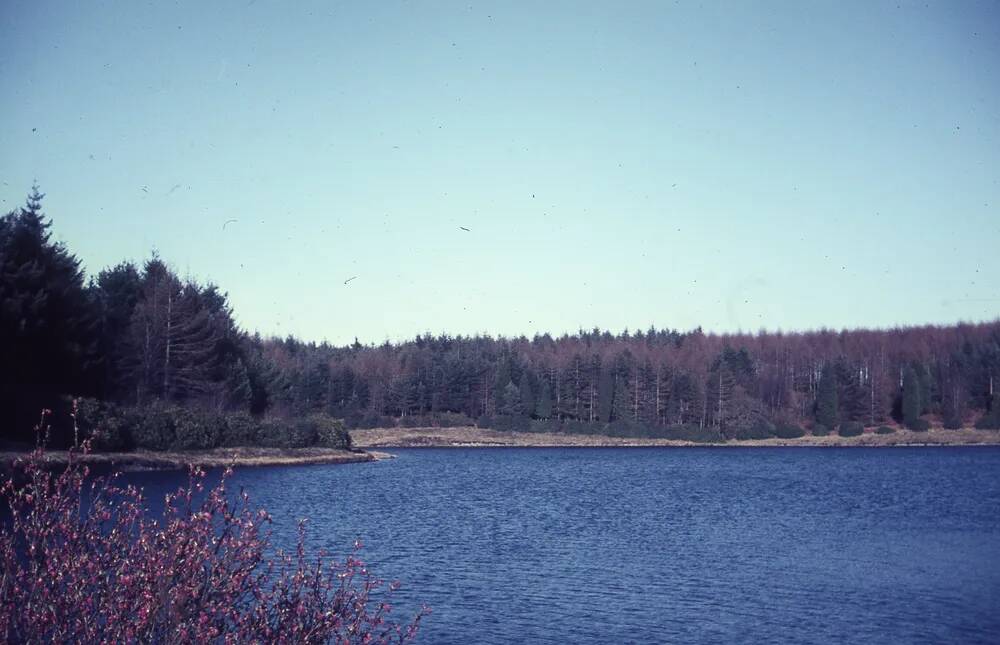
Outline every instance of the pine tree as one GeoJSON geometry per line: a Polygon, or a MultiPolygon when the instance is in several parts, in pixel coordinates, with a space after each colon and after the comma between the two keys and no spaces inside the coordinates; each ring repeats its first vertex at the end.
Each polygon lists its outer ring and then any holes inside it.
{"type": "Polygon", "coordinates": [[[52,242],[49,230],[51,223],[42,212],[41,202],[44,197],[34,185],[25,206],[0,218],[0,381],[0,425],[4,434],[31,428],[41,407],[54,407],[58,394],[89,394],[94,392],[98,374],[96,314],[84,286],[79,260],[61,244],[52,242]]]}
{"type": "Polygon", "coordinates": [[[597,410],[597,421],[604,423],[608,423],[611,419],[613,412],[613,407],[615,383],[615,377],[611,370],[601,370],[598,375],[597,410]]]}
{"type": "Polygon", "coordinates": [[[828,363],[823,367],[817,387],[815,410],[815,418],[817,423],[824,426],[831,431],[838,426],[839,418],[839,408],[836,373],[834,367],[828,363]]]}
{"type": "Polygon", "coordinates": [[[535,416],[540,419],[548,419],[552,418],[553,412],[553,404],[551,388],[548,378],[541,378],[539,386],[539,391],[536,402],[535,412],[535,416]]]}
{"type": "Polygon", "coordinates": [[[217,347],[227,322],[219,319],[202,299],[197,286],[191,283],[184,284],[155,256],[145,265],[142,300],[135,306],[128,334],[130,361],[129,372],[136,402],[140,403],[151,397],[177,401],[205,394],[212,389],[212,373],[218,369],[217,347]]]}
{"type": "Polygon", "coordinates": [[[520,407],[523,415],[530,416],[534,413],[536,406],[536,402],[532,380],[533,380],[531,372],[526,369],[522,371],[519,388],[520,407]]]}
{"type": "Polygon", "coordinates": [[[612,406],[612,421],[627,421],[633,418],[634,412],[634,405],[627,379],[624,374],[619,373],[614,375],[614,382],[612,406]]]}
{"type": "Polygon", "coordinates": [[[521,393],[519,388],[511,381],[501,391],[499,413],[510,416],[522,416],[524,412],[521,402],[521,393]]]}
{"type": "Polygon", "coordinates": [[[907,365],[903,371],[902,384],[902,403],[901,410],[904,424],[910,428],[918,428],[920,424],[920,416],[922,408],[921,395],[921,384],[918,376],[912,366],[907,365]]]}

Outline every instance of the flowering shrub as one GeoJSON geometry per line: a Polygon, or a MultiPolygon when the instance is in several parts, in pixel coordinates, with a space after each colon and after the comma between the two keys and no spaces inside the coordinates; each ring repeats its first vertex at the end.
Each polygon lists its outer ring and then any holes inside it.
{"type": "Polygon", "coordinates": [[[384,586],[358,557],[360,542],[342,563],[321,553],[310,561],[305,552],[305,522],[300,522],[298,544],[294,553],[279,552],[269,558],[269,516],[264,510],[253,510],[244,491],[235,504],[226,497],[227,470],[219,484],[205,492],[204,473],[192,468],[188,484],[166,497],[163,517],[151,519],[144,510],[142,494],[136,487],[116,485],[115,478],[91,479],[79,456],[84,448],[70,453],[69,464],[60,474],[46,470],[42,447],[18,462],[0,492],[8,508],[0,530],[0,642],[158,642],[401,643],[413,640],[426,607],[407,625],[391,622],[386,597],[398,588],[398,582],[384,586]]]}

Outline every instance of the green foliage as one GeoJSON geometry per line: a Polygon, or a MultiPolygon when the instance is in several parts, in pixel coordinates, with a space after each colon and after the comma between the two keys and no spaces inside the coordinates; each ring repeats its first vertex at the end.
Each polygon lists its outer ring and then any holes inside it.
{"type": "Polygon", "coordinates": [[[562,425],[557,419],[538,419],[530,422],[528,430],[529,432],[538,433],[559,433],[562,429],[562,425]]]}
{"type": "Polygon", "coordinates": [[[474,421],[464,414],[460,413],[446,412],[434,414],[431,418],[431,425],[442,428],[465,427],[474,425],[474,421]]]}
{"type": "Polygon", "coordinates": [[[864,428],[863,424],[856,422],[847,422],[840,424],[838,432],[841,437],[848,437],[859,436],[863,434],[864,428]]]}
{"type": "Polygon", "coordinates": [[[536,402],[535,415],[538,419],[551,419],[553,412],[553,404],[551,387],[547,378],[542,378],[540,381],[539,390],[536,402]]]}
{"type": "Polygon", "coordinates": [[[739,440],[758,440],[770,438],[776,435],[776,427],[768,421],[761,420],[748,427],[739,429],[736,432],[735,438],[739,440]]]}
{"type": "Polygon", "coordinates": [[[692,424],[682,424],[678,425],[667,426],[662,434],[662,438],[696,442],[703,443],[714,443],[723,442],[725,439],[719,431],[708,427],[700,428],[696,425],[692,424]]]}
{"type": "Polygon", "coordinates": [[[509,382],[503,390],[499,407],[501,414],[509,416],[522,416],[525,412],[521,400],[521,391],[513,382],[509,382]]]}
{"type": "Polygon", "coordinates": [[[0,439],[29,431],[37,420],[40,409],[54,407],[59,394],[96,394],[98,346],[95,330],[95,311],[85,289],[79,260],[62,244],[51,240],[50,222],[41,209],[42,195],[35,185],[24,206],[0,218],[0,374],[0,439]]]}
{"type": "Polygon", "coordinates": [[[604,428],[602,434],[613,437],[630,438],[640,437],[646,435],[645,428],[629,419],[612,420],[610,423],[604,424],[604,428]]]}
{"type": "MultiPolygon", "coordinates": [[[[837,379],[836,372],[831,364],[827,364],[822,371],[817,388],[815,417],[818,425],[828,428],[835,427],[839,421],[837,379]]],[[[817,434],[814,429],[813,435],[817,434]]]]}
{"type": "Polygon", "coordinates": [[[162,406],[155,405],[142,410],[128,410],[125,415],[135,447],[158,451],[165,451],[174,446],[176,425],[173,409],[162,406]]]}
{"type": "Polygon", "coordinates": [[[975,426],[978,429],[1000,430],[1000,392],[997,392],[991,397],[989,410],[978,420],[975,426]]]}
{"type": "Polygon", "coordinates": [[[830,434],[830,430],[827,426],[823,424],[818,423],[813,426],[811,433],[814,436],[826,436],[830,434]]]}
{"type": "Polygon", "coordinates": [[[532,382],[532,376],[530,372],[526,370],[522,372],[520,381],[519,390],[520,414],[530,416],[534,413],[536,405],[536,399],[532,382]]]}
{"type": "Polygon", "coordinates": [[[528,417],[521,415],[514,415],[512,416],[498,416],[493,418],[491,427],[496,430],[508,432],[527,432],[531,426],[531,421],[528,417]]]}
{"type": "Polygon", "coordinates": [[[258,445],[258,430],[259,422],[247,413],[228,414],[220,439],[220,445],[228,447],[246,447],[258,445]]]}
{"type": "Polygon", "coordinates": [[[895,429],[892,427],[884,425],[880,425],[875,431],[875,433],[880,435],[891,434],[895,433],[895,429]]]}
{"type": "Polygon", "coordinates": [[[926,419],[918,418],[906,427],[910,428],[908,429],[918,432],[925,432],[930,429],[931,425],[926,419]]]}
{"type": "Polygon", "coordinates": [[[609,423],[612,417],[615,387],[615,377],[611,370],[605,369],[601,369],[598,380],[598,421],[605,423],[609,423]]]}
{"type": "Polygon", "coordinates": [[[914,369],[909,365],[903,370],[902,399],[902,403],[901,410],[903,421],[906,427],[916,430],[920,420],[919,418],[922,410],[921,395],[921,385],[918,377],[914,369]]]}
{"type": "Polygon", "coordinates": [[[342,421],[323,415],[314,415],[309,417],[306,421],[315,425],[315,445],[321,447],[343,449],[350,449],[352,446],[352,440],[342,421]]]}
{"type": "Polygon", "coordinates": [[[774,433],[777,438],[788,439],[797,438],[805,436],[805,432],[803,428],[794,424],[782,422],[776,425],[774,433]]]}
{"type": "Polygon", "coordinates": [[[122,413],[114,405],[92,398],[79,398],[77,402],[77,411],[76,420],[80,439],[90,439],[93,449],[103,451],[118,451],[127,450],[132,447],[132,438],[128,425],[122,418],[122,413]]]}
{"type": "Polygon", "coordinates": [[[173,408],[172,413],[174,424],[174,440],[170,447],[174,450],[199,450],[210,449],[218,446],[225,431],[226,421],[222,415],[216,413],[186,408],[173,408]]]}

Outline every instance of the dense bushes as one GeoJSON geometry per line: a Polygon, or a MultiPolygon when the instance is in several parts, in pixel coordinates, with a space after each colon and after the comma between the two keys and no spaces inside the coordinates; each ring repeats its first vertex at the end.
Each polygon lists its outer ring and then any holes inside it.
{"type": "Polygon", "coordinates": [[[778,423],[775,428],[775,436],[784,439],[788,439],[799,438],[805,436],[805,432],[803,428],[795,424],[789,423],[778,423]]]}
{"type": "Polygon", "coordinates": [[[878,427],[875,431],[876,434],[890,434],[895,433],[895,429],[892,427],[883,425],[878,427]]]}
{"type": "Polygon", "coordinates": [[[991,398],[988,411],[976,422],[975,427],[981,429],[1000,430],[1000,392],[996,392],[991,398]]]}
{"type": "Polygon", "coordinates": [[[924,432],[930,430],[930,424],[927,420],[920,418],[916,418],[914,419],[910,419],[905,425],[911,430],[919,432],[924,432]]]}
{"type": "Polygon", "coordinates": [[[846,422],[840,424],[838,432],[841,437],[851,437],[863,435],[864,428],[863,424],[856,422],[846,422]]]}
{"type": "Polygon", "coordinates": [[[102,450],[124,450],[139,448],[159,451],[176,450],[209,449],[222,446],[261,446],[279,448],[298,448],[315,446],[334,448],[350,448],[350,436],[340,421],[323,415],[318,415],[289,419],[256,419],[244,413],[226,415],[215,412],[175,406],[152,405],[143,409],[117,407],[91,399],[81,399],[78,406],[77,420],[81,438],[92,438],[94,446],[102,450]]]}
{"type": "MultiPolygon", "coordinates": [[[[713,428],[702,428],[695,424],[672,425],[648,425],[627,420],[614,421],[609,423],[588,422],[575,420],[539,419],[533,420],[523,416],[502,415],[498,416],[483,416],[477,419],[477,427],[509,432],[556,433],[572,435],[600,435],[621,438],[638,438],[669,439],[698,442],[720,442],[725,440],[721,433],[713,428]]],[[[765,422],[761,422],[760,429],[756,431],[761,437],[770,436],[774,427],[765,422]]]]}
{"type": "Polygon", "coordinates": [[[194,470],[188,485],[167,496],[163,518],[149,518],[139,490],[100,480],[93,482],[72,452],[67,469],[59,475],[48,472],[41,449],[18,463],[14,477],[0,484],[1,504],[10,511],[0,527],[0,559],[4,570],[0,586],[0,642],[91,643],[177,642],[182,643],[264,642],[311,643],[401,643],[413,640],[425,608],[409,623],[390,622],[388,596],[399,587],[394,581],[385,588],[357,557],[360,542],[344,561],[333,560],[321,551],[313,561],[305,550],[304,522],[300,524],[298,547],[289,553],[274,550],[269,541],[267,512],[251,508],[246,494],[236,498],[226,492],[226,473],[217,487],[203,493],[204,474],[194,470]]]}
{"type": "Polygon", "coordinates": [[[736,433],[736,439],[743,440],[757,440],[770,438],[776,435],[776,429],[774,425],[764,420],[760,420],[751,426],[744,428],[738,429],[736,433]]]}
{"type": "Polygon", "coordinates": [[[817,423],[813,426],[812,431],[812,436],[827,436],[830,431],[825,425],[817,423]]]}

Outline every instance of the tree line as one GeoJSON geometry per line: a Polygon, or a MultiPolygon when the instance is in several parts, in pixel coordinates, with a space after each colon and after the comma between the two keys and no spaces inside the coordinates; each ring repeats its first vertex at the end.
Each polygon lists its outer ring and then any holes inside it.
{"type": "MultiPolygon", "coordinates": [[[[407,342],[338,347],[293,338],[264,338],[237,328],[225,293],[216,286],[181,278],[155,254],[141,266],[125,261],[86,280],[77,257],[50,237],[50,222],[41,209],[42,195],[34,187],[25,206],[0,218],[0,313],[4,438],[31,427],[31,418],[62,395],[84,395],[100,403],[125,407],[144,417],[166,407],[242,416],[237,426],[251,428],[230,441],[264,442],[287,426],[272,421],[339,417],[351,427],[472,424],[508,429],[727,439],[809,431],[817,433],[897,422],[919,430],[930,425],[1000,427],[1000,321],[891,329],[789,333],[721,334],[653,328],[615,334],[597,329],[562,335],[506,338],[422,334],[407,342]]],[[[319,433],[306,427],[292,442],[307,443],[319,433]]],[[[223,427],[201,441],[210,443],[233,431],[223,427]]]]}

